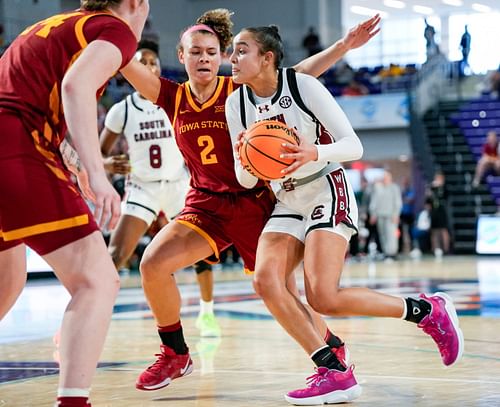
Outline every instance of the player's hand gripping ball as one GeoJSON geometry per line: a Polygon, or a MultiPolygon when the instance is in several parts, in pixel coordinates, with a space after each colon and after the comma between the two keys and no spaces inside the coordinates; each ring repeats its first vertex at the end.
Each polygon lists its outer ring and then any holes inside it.
{"type": "Polygon", "coordinates": [[[283,178],[281,171],[291,165],[295,161],[292,159],[279,158],[281,154],[286,152],[281,144],[286,143],[299,145],[299,139],[291,128],[278,121],[272,120],[264,120],[253,124],[246,130],[239,150],[240,160],[244,168],[258,178],[265,180],[273,180],[283,178]]]}

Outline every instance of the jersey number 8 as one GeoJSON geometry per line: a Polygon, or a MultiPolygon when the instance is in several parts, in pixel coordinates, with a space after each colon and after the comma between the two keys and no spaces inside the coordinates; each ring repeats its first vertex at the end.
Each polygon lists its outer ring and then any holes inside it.
{"type": "Polygon", "coordinates": [[[162,166],[162,162],[161,149],[159,145],[155,144],[154,144],[149,147],[150,163],[151,167],[156,169],[161,167],[162,166]]]}

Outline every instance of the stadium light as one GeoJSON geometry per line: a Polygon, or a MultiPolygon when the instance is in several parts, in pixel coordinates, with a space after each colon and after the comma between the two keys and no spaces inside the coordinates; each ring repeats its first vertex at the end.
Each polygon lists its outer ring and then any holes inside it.
{"type": "Polygon", "coordinates": [[[388,7],[400,9],[402,9],[406,7],[406,5],[403,1],[395,0],[384,0],[384,5],[388,7]]]}

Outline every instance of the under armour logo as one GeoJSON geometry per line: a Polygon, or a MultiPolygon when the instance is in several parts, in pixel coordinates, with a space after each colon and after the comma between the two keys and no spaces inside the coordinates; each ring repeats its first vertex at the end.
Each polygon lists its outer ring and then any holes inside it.
{"type": "Polygon", "coordinates": [[[268,105],[266,104],[267,105],[259,106],[258,105],[259,113],[263,113],[264,111],[269,112],[270,109],[268,105]]]}

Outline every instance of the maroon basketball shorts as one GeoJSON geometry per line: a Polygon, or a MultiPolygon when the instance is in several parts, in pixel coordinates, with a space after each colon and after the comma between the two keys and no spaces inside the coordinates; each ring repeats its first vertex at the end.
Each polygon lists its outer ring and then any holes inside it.
{"type": "Polygon", "coordinates": [[[21,120],[18,116],[0,109],[0,252],[20,244],[24,243],[41,255],[49,253],[67,244],[82,238],[99,229],[87,205],[72,182],[69,173],[62,164],[59,153],[50,147],[37,145],[24,128],[21,120]]]}
{"type": "Polygon", "coordinates": [[[258,240],[262,230],[270,215],[274,206],[273,194],[266,188],[254,189],[237,193],[214,193],[192,188],[189,192],[186,199],[186,206],[176,220],[196,231],[206,239],[214,251],[214,255],[205,260],[212,263],[219,262],[219,253],[233,244],[243,260],[246,272],[253,272],[255,267],[255,260],[258,240]]]}

